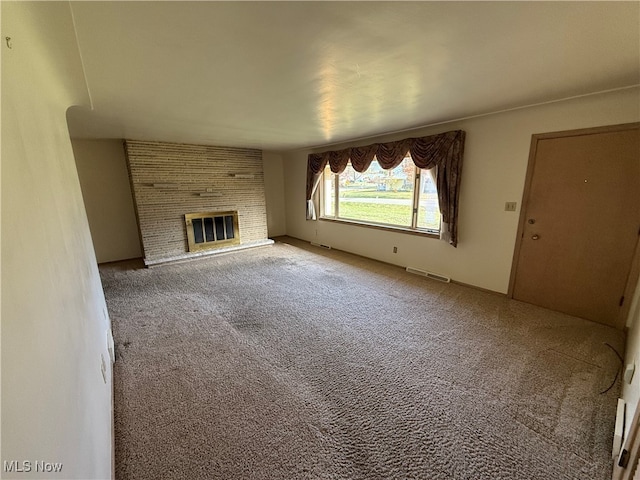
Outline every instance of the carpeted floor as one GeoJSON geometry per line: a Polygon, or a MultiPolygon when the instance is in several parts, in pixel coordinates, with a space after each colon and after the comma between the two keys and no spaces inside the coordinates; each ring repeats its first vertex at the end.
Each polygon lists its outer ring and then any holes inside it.
{"type": "Polygon", "coordinates": [[[190,262],[142,270],[131,262],[100,267],[116,341],[115,394],[116,479],[474,479],[610,479],[610,452],[619,380],[604,394],[615,379],[624,345],[624,333],[613,329],[458,285],[441,283],[406,273],[402,269],[339,252],[322,250],[288,238],[286,243],[190,262]]]}

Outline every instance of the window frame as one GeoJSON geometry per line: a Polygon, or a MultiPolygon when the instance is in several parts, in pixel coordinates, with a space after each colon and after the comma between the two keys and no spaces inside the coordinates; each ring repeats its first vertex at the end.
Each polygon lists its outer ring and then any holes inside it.
{"type": "MultiPolygon", "coordinates": [[[[383,230],[394,231],[435,238],[440,238],[440,230],[442,222],[442,216],[439,212],[440,226],[438,230],[435,230],[422,227],[418,227],[418,217],[420,197],[421,194],[420,189],[422,175],[428,175],[427,170],[422,169],[413,164],[414,172],[414,180],[412,204],[411,225],[398,225],[364,220],[345,218],[340,217],[339,199],[340,187],[338,179],[341,174],[332,173],[327,163],[322,173],[322,178],[318,190],[319,220],[359,226],[383,230]],[[326,186],[327,182],[325,177],[328,171],[334,178],[333,184],[334,194],[334,215],[327,215],[326,208],[326,186]]],[[[346,166],[351,165],[350,160],[346,166]]],[[[377,158],[373,160],[377,163],[377,158]]]]}

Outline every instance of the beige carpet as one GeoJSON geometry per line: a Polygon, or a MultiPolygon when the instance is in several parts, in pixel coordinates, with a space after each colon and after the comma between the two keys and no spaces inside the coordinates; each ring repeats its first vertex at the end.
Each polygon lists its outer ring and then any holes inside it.
{"type": "Polygon", "coordinates": [[[408,274],[399,268],[289,240],[276,245],[212,258],[150,269],[137,268],[130,262],[100,268],[116,340],[115,386],[116,470],[118,479],[505,479],[609,479],[610,451],[619,380],[605,393],[616,377],[624,344],[623,332],[458,285],[446,284],[408,274]]]}

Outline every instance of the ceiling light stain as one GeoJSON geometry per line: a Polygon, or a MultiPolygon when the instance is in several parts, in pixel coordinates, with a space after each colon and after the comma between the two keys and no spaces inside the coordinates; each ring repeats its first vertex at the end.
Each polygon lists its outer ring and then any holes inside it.
{"type": "Polygon", "coordinates": [[[325,140],[330,140],[335,129],[336,107],[336,92],[339,73],[334,61],[327,59],[320,70],[319,107],[319,114],[320,126],[325,140]]]}

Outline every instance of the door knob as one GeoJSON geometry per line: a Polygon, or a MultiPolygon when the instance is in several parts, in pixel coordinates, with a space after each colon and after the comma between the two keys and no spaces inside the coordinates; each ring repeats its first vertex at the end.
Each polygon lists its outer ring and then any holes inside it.
{"type": "Polygon", "coordinates": [[[531,237],[532,239],[533,240],[537,240],[541,237],[537,234],[535,234],[531,237]]]}
{"type": "Polygon", "coordinates": [[[528,220],[529,225],[530,224],[535,224],[535,219],[531,218],[528,220]]]}

